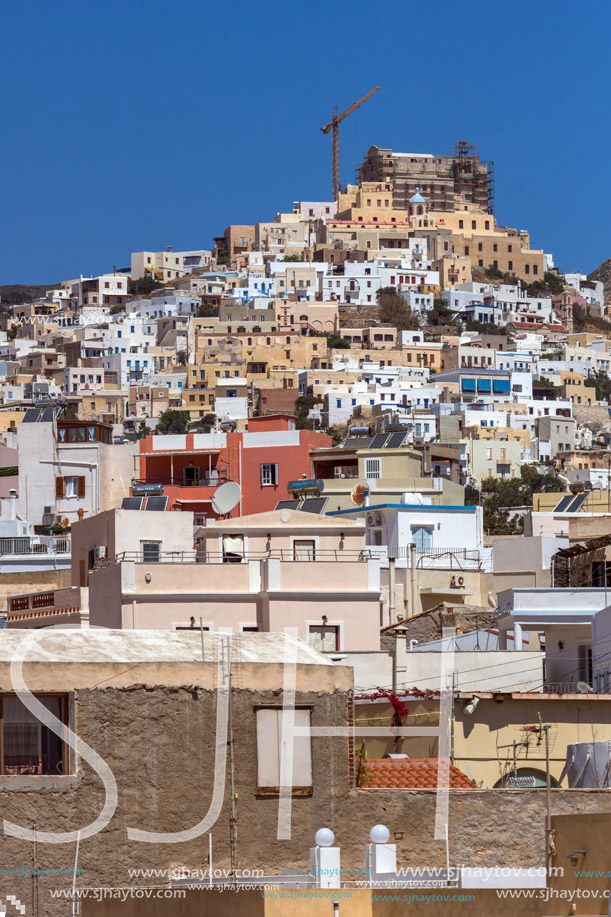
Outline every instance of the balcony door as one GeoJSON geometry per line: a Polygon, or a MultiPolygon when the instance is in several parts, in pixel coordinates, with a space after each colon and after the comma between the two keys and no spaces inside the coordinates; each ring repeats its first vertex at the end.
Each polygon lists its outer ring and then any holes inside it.
{"type": "Polygon", "coordinates": [[[201,473],[201,468],[190,464],[183,468],[183,486],[196,486],[199,484],[201,473]]]}

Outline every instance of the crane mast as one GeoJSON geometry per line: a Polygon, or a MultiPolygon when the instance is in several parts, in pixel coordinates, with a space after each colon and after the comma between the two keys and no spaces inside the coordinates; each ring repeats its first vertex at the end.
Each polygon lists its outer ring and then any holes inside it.
{"type": "Polygon", "coordinates": [[[320,128],[325,135],[331,132],[332,138],[332,178],[333,200],[337,202],[340,191],[340,167],[339,144],[339,125],[345,118],[356,110],[377,92],[381,87],[376,86],[341,114],[338,114],[338,106],[335,104],[332,120],[326,125],[320,128]]]}

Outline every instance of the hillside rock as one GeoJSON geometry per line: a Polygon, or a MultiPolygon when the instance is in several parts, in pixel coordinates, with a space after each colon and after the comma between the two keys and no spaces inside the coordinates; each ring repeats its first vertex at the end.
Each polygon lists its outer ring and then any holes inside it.
{"type": "Polygon", "coordinates": [[[611,304],[611,257],[602,263],[593,271],[588,275],[588,279],[603,282],[604,286],[605,305],[611,304]]]}

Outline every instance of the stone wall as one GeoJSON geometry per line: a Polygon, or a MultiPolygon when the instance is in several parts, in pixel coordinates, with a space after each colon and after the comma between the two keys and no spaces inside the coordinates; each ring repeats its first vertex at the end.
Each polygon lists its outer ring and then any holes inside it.
{"type": "Polygon", "coordinates": [[[7,611],[7,599],[9,595],[18,595],[67,587],[71,585],[71,569],[62,569],[60,570],[52,570],[22,573],[6,573],[0,574],[0,611],[7,611]]]}
{"type": "MultiPolygon", "coordinates": [[[[150,881],[130,875],[129,869],[206,868],[208,858],[208,829],[184,843],[146,843],[127,839],[127,827],[156,832],[179,832],[199,824],[212,802],[216,693],[193,686],[117,689],[102,685],[97,689],[75,691],[75,721],[77,734],[104,758],[116,778],[118,797],[116,812],[101,833],[80,840],[77,887],[148,885],[150,881]]],[[[314,738],[313,743],[313,794],[292,799],[292,837],[278,840],[278,799],[257,796],[255,707],[262,704],[279,704],[278,691],[254,692],[236,676],[233,703],[238,868],[260,868],[273,875],[288,866],[306,867],[315,832],[324,825],[332,828],[342,849],[343,868],[362,869],[369,828],[379,822],[387,824],[396,840],[400,865],[441,866],[445,864],[445,845],[434,838],[436,796],[433,791],[354,789],[347,738],[314,738]]],[[[545,791],[531,790],[463,790],[450,792],[449,836],[451,863],[485,866],[532,866],[544,863],[545,791]]],[[[106,792],[96,774],[84,763],[73,777],[29,778],[30,787],[45,784],[45,790],[9,791],[13,777],[0,777],[0,805],[4,819],[37,831],[66,832],[85,827],[101,812],[106,792]]],[[[74,864],[75,844],[34,844],[5,834],[0,837],[0,862],[4,870],[45,869],[34,883],[30,875],[0,876],[3,893],[16,895],[32,914],[33,895],[38,892],[40,914],[49,917],[68,914],[67,902],[50,899],[49,890],[70,887],[71,875],[49,875],[49,870],[71,870],[74,864]]],[[[348,692],[298,694],[296,703],[312,705],[312,725],[345,724],[351,700],[348,692]]],[[[609,791],[553,790],[553,813],[611,811],[609,791]]],[[[225,777],[225,795],[218,819],[210,828],[213,841],[213,866],[221,868],[230,866],[230,789],[228,765],[225,777]]],[[[167,884],[163,874],[154,879],[156,885],[167,884]]]]}

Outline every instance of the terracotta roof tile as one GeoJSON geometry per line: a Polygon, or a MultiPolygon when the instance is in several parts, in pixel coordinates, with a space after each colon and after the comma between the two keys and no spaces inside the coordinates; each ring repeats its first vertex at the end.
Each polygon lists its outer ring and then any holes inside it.
{"type": "MultiPolygon", "coordinates": [[[[407,758],[405,759],[369,759],[366,766],[371,777],[366,788],[397,788],[436,789],[438,780],[438,758],[407,758]]],[[[450,764],[450,788],[472,788],[477,785],[454,765],[450,764]]]]}

